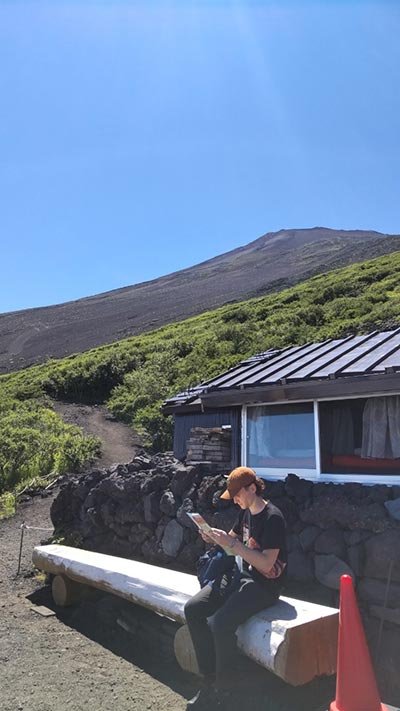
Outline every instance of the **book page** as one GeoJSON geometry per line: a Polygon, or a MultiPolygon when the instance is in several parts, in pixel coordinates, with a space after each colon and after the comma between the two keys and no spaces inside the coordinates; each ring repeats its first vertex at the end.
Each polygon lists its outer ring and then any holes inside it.
{"type": "Polygon", "coordinates": [[[204,532],[206,534],[211,536],[212,534],[212,528],[199,513],[187,513],[187,514],[200,530],[204,532]]]}
{"type": "MultiPolygon", "coordinates": [[[[214,540],[212,532],[212,528],[199,513],[187,513],[187,514],[199,529],[208,536],[214,540]]],[[[231,548],[224,546],[219,546],[229,555],[234,555],[233,551],[231,548]]]]}

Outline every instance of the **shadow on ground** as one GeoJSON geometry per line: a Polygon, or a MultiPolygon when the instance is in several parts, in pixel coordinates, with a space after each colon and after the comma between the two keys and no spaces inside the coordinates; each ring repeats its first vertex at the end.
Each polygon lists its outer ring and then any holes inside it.
{"type": "MultiPolygon", "coordinates": [[[[56,607],[52,599],[50,587],[45,585],[28,597],[34,605],[43,605],[54,611],[60,621],[139,668],[186,699],[194,695],[197,690],[197,681],[194,676],[181,670],[174,658],[172,633],[168,644],[164,631],[162,644],[158,645],[156,641],[161,622],[159,616],[114,596],[94,591],[92,597],[73,607],[63,608],[56,607]],[[124,619],[132,622],[136,618],[140,630],[136,635],[122,628],[116,621],[124,619]]],[[[233,711],[251,708],[253,711],[326,711],[335,695],[335,678],[321,678],[301,687],[292,687],[244,657],[240,656],[240,672],[229,702],[229,709],[233,711]]],[[[171,621],[171,633],[175,624],[171,621]]]]}

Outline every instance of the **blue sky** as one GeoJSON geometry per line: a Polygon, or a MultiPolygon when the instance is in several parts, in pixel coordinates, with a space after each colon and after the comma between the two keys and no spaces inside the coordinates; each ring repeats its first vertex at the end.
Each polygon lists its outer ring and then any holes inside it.
{"type": "Polygon", "coordinates": [[[0,0],[0,86],[2,106],[0,124],[0,215],[1,257],[0,312],[56,303],[151,279],[199,262],[281,228],[322,225],[337,228],[360,228],[400,234],[400,2],[337,1],[185,0],[34,1],[0,0]]]}

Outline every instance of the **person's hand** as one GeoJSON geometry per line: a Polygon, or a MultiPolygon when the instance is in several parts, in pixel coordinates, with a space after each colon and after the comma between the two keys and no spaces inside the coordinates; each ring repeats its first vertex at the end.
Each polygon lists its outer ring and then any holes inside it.
{"type": "Polygon", "coordinates": [[[210,536],[203,532],[204,531],[199,530],[200,535],[205,543],[212,544],[214,543],[214,540],[210,536]]]}
{"type": "Polygon", "coordinates": [[[221,546],[230,548],[234,547],[237,539],[224,531],[216,528],[212,528],[212,534],[214,542],[221,546]]]}

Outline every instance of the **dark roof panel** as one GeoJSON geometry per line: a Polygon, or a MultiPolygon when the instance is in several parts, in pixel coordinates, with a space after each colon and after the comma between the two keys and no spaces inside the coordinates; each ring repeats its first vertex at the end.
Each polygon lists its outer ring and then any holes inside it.
{"type": "Polygon", "coordinates": [[[305,379],[313,377],[320,377],[319,372],[323,369],[328,368],[328,374],[330,371],[330,367],[332,363],[337,361],[343,354],[347,354],[357,346],[357,340],[353,337],[347,337],[349,338],[332,340],[329,348],[320,353],[316,353],[303,367],[301,363],[297,363],[292,375],[287,377],[288,380],[296,380],[305,379]]]}
{"type": "Polygon", "coordinates": [[[312,378],[328,378],[335,377],[346,367],[355,362],[368,351],[371,346],[380,341],[376,341],[376,334],[374,333],[362,336],[352,337],[348,339],[342,339],[339,344],[332,358],[327,358],[320,362],[315,364],[316,366],[313,371],[312,378]]]}
{"type": "Polygon", "coordinates": [[[315,369],[314,364],[317,360],[325,362],[329,358],[329,354],[336,349],[338,342],[329,340],[322,343],[310,345],[304,353],[299,357],[290,358],[290,361],[281,364],[281,368],[275,372],[267,374],[259,384],[268,384],[286,380],[290,378],[301,379],[305,376],[297,374],[315,369]]]}
{"type": "Polygon", "coordinates": [[[368,371],[379,372],[383,372],[392,358],[394,364],[400,364],[400,333],[395,333],[395,335],[386,332],[385,334],[379,334],[386,337],[381,341],[379,345],[372,350],[368,352],[354,364],[345,368],[343,374],[358,372],[362,373],[368,371]]]}
{"type": "MultiPolygon", "coordinates": [[[[240,386],[243,382],[246,386],[248,385],[259,382],[266,372],[274,372],[279,365],[283,360],[297,358],[300,351],[308,346],[302,346],[298,347],[292,347],[273,352],[271,356],[269,351],[265,353],[269,356],[265,358],[258,357],[256,361],[250,363],[250,367],[243,368],[239,366],[234,373],[232,372],[230,377],[224,378],[223,387],[230,387],[240,386]]],[[[218,384],[213,380],[210,386],[214,387],[218,384]]],[[[240,365],[242,366],[250,361],[246,361],[240,365]]]]}
{"type": "Polygon", "coordinates": [[[274,385],[287,382],[324,380],[358,375],[383,374],[389,370],[395,371],[400,370],[400,328],[392,331],[376,332],[360,336],[351,336],[341,339],[330,339],[323,342],[289,347],[279,350],[269,350],[247,359],[217,377],[179,394],[166,401],[165,406],[172,407],[190,403],[200,396],[203,392],[212,390],[219,391],[233,390],[263,385],[274,385]]]}

